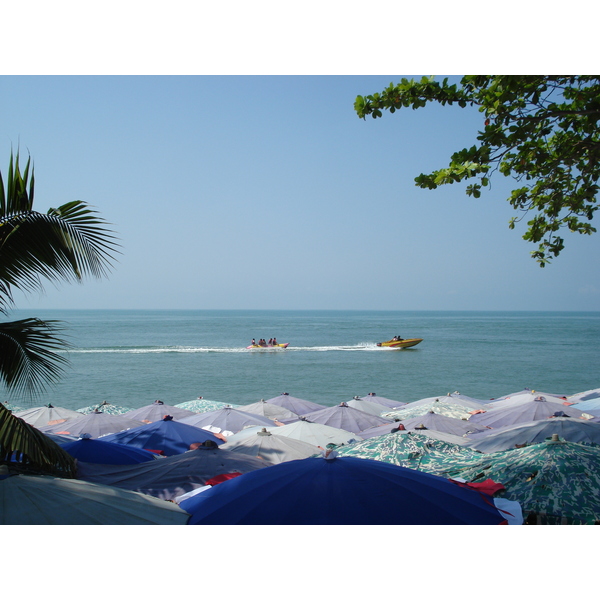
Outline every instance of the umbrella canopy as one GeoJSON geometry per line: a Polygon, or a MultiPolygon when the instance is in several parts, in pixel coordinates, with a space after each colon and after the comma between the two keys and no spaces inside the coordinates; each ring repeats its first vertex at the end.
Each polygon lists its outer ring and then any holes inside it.
{"type": "Polygon", "coordinates": [[[79,461],[93,463],[117,465],[136,464],[155,460],[158,458],[156,454],[146,450],[123,444],[95,439],[88,437],[88,434],[84,434],[80,439],[62,445],[63,449],[79,461]]]}
{"type": "Polygon", "coordinates": [[[268,403],[283,407],[297,415],[301,415],[324,408],[322,405],[306,400],[291,396],[286,391],[281,394],[271,399],[267,400],[268,403]]]}
{"type": "Polygon", "coordinates": [[[88,414],[96,411],[100,411],[107,414],[114,415],[120,415],[124,414],[133,410],[132,408],[128,407],[119,406],[113,405],[106,401],[79,409],[76,411],[84,414],[88,414]]]}
{"type": "Polygon", "coordinates": [[[175,504],[137,493],[78,480],[39,476],[14,475],[0,480],[0,523],[5,525],[183,525],[187,523],[189,515],[175,504]]]}
{"type": "Polygon", "coordinates": [[[600,399],[600,387],[595,389],[586,391],[574,394],[567,397],[568,402],[578,402],[596,399],[600,399]]]}
{"type": "Polygon", "coordinates": [[[524,390],[497,398],[494,399],[484,404],[483,408],[487,410],[503,407],[513,406],[524,402],[525,403],[533,401],[538,397],[543,397],[548,401],[561,403],[566,402],[569,404],[565,396],[556,394],[544,393],[539,392],[525,388],[524,390]]]}
{"type": "Polygon", "coordinates": [[[262,416],[272,420],[278,420],[285,419],[296,420],[298,419],[298,415],[282,406],[279,406],[268,402],[262,399],[260,401],[252,404],[240,406],[240,409],[245,412],[262,416]]]}
{"type": "Polygon", "coordinates": [[[470,417],[469,422],[479,426],[486,426],[492,428],[498,428],[516,424],[534,421],[542,419],[546,419],[555,415],[560,416],[564,413],[567,416],[574,418],[584,418],[584,413],[576,409],[572,406],[567,407],[562,404],[548,401],[543,396],[538,396],[532,400],[521,402],[517,404],[505,406],[504,408],[495,408],[486,412],[474,414],[470,417]]]}
{"type": "Polygon", "coordinates": [[[227,407],[231,407],[238,408],[238,405],[235,404],[209,400],[199,397],[197,399],[176,404],[175,407],[178,408],[188,410],[194,413],[203,413],[216,410],[227,407]]]}
{"type": "Polygon", "coordinates": [[[320,453],[319,448],[312,444],[284,436],[275,435],[263,428],[262,430],[241,440],[234,442],[227,442],[220,449],[227,450],[262,459],[272,464],[306,458],[314,455],[320,453]]]}
{"type": "Polygon", "coordinates": [[[550,524],[591,524],[600,520],[600,448],[561,440],[554,434],[552,440],[519,449],[513,449],[486,455],[476,464],[459,470],[456,474],[468,481],[476,482],[489,478],[504,485],[506,489],[506,498],[519,501],[525,514],[534,513],[550,524]]]}
{"type": "Polygon", "coordinates": [[[1,402],[2,406],[8,410],[14,413],[19,412],[26,410],[24,407],[20,407],[15,405],[8,402],[1,402]]]}
{"type": "Polygon", "coordinates": [[[69,419],[56,425],[52,425],[38,428],[45,433],[51,433],[75,436],[79,436],[85,433],[95,438],[137,427],[144,424],[140,421],[132,419],[127,415],[116,415],[104,413],[97,410],[88,414],[79,414],[79,418],[69,419]]]}
{"type": "Polygon", "coordinates": [[[48,404],[49,405],[24,410],[12,413],[17,417],[20,418],[30,425],[39,428],[50,425],[61,423],[69,419],[81,418],[83,415],[79,412],[64,408],[58,407],[48,404]]]}
{"type": "Polygon", "coordinates": [[[209,431],[220,433],[226,437],[238,432],[246,427],[259,425],[264,427],[276,425],[273,420],[259,415],[250,413],[230,407],[221,409],[200,414],[195,414],[181,420],[182,423],[205,429],[209,431]]]}
{"type": "Polygon", "coordinates": [[[364,412],[372,415],[381,416],[383,412],[389,411],[389,407],[366,400],[358,398],[353,399],[345,403],[350,407],[355,408],[364,412]]]}
{"type": "Polygon", "coordinates": [[[404,430],[391,433],[362,441],[337,449],[338,455],[377,460],[413,469],[419,470],[422,465],[434,460],[437,465],[440,461],[453,463],[459,454],[473,456],[477,453],[469,448],[451,442],[433,438],[420,432],[404,430]]]}
{"type": "Polygon", "coordinates": [[[268,430],[275,435],[284,436],[305,442],[318,447],[324,448],[329,444],[334,444],[337,446],[351,443],[362,439],[362,437],[353,432],[323,424],[308,421],[302,417],[300,420],[280,427],[269,428],[268,430]]]}
{"type": "Polygon", "coordinates": [[[216,448],[200,447],[194,450],[177,455],[134,465],[104,465],[79,462],[77,478],[83,480],[139,492],[165,500],[174,500],[178,497],[191,491],[209,484],[212,479],[219,476],[235,473],[245,473],[266,467],[270,464],[260,459],[216,448]]]}
{"type": "Polygon", "coordinates": [[[400,421],[406,430],[419,429],[430,429],[458,436],[462,436],[469,433],[486,430],[486,427],[469,421],[446,416],[430,411],[423,415],[400,421]]]}
{"type": "Polygon", "coordinates": [[[573,404],[573,408],[575,408],[583,413],[589,414],[593,416],[600,416],[600,398],[595,399],[583,400],[573,404]]]}
{"type": "Polygon", "coordinates": [[[180,507],[192,515],[188,524],[316,525],[485,524],[499,524],[506,521],[493,504],[492,498],[438,477],[383,462],[349,457],[333,457],[335,453],[326,458],[321,457],[285,462],[229,480],[181,502],[180,507]]]}
{"type": "Polygon", "coordinates": [[[469,417],[474,410],[470,407],[459,405],[452,403],[446,403],[434,400],[427,403],[410,403],[403,407],[389,412],[384,412],[382,416],[396,420],[403,420],[424,415],[431,411],[444,416],[454,418],[460,419],[469,417]]]}
{"type": "Polygon", "coordinates": [[[164,404],[164,402],[158,400],[153,403],[131,411],[125,414],[130,418],[146,423],[156,422],[162,420],[165,415],[169,415],[176,420],[180,420],[186,417],[194,414],[192,411],[164,404]]]}
{"type": "Polygon", "coordinates": [[[359,399],[368,401],[377,404],[381,404],[381,405],[391,409],[399,408],[407,404],[406,402],[398,401],[383,397],[379,396],[374,392],[371,392],[365,396],[358,398],[359,399]]]}
{"type": "Polygon", "coordinates": [[[360,434],[363,429],[367,429],[378,424],[384,424],[391,421],[382,417],[366,413],[355,408],[349,407],[345,402],[333,407],[326,408],[303,415],[306,420],[316,423],[319,423],[354,433],[360,434]]]}
{"type": "Polygon", "coordinates": [[[575,419],[566,417],[557,417],[513,425],[497,429],[487,430],[487,432],[470,435],[468,439],[468,447],[483,453],[492,453],[526,445],[541,443],[555,434],[565,441],[591,445],[600,445],[600,423],[595,423],[588,420],[575,419]]]}
{"type": "Polygon", "coordinates": [[[146,424],[124,431],[104,436],[102,441],[124,444],[151,451],[159,451],[168,456],[180,454],[189,450],[194,446],[209,442],[219,445],[225,442],[210,432],[194,426],[175,421],[169,417],[165,418],[157,422],[146,424]]]}

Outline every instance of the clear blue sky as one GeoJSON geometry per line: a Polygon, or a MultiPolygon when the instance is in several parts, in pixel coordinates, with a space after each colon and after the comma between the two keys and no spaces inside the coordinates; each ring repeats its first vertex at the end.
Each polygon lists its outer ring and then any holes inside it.
{"type": "MultiPolygon", "coordinates": [[[[413,177],[447,165],[452,152],[473,144],[483,120],[477,110],[434,106],[363,121],[353,112],[354,97],[380,91],[402,75],[352,75],[364,65],[323,60],[324,75],[314,59],[304,69],[293,66],[276,69],[270,62],[249,72],[245,63],[236,70],[230,55],[218,74],[176,75],[161,62],[127,62],[135,51],[123,55],[124,74],[107,75],[95,73],[121,73],[113,56],[105,71],[92,61],[76,69],[71,61],[78,55],[72,43],[85,41],[81,30],[67,42],[58,29],[47,51],[64,60],[65,67],[37,69],[35,59],[0,77],[0,169],[6,173],[11,147],[33,157],[36,180],[36,206],[40,211],[77,198],[90,203],[110,222],[120,238],[123,253],[107,281],[46,287],[45,296],[17,296],[18,308],[310,309],[447,310],[600,310],[600,233],[592,237],[566,233],[566,250],[544,270],[529,255],[536,247],[521,240],[525,227],[507,229],[513,212],[506,199],[513,180],[494,177],[493,188],[478,199],[466,197],[462,183],[432,191],[416,188],[413,177]]],[[[256,58],[263,47],[259,41],[245,49],[256,58]]],[[[194,73],[184,58],[176,72],[194,73]]],[[[341,29],[341,41],[348,48],[350,31],[341,29]]],[[[381,53],[381,66],[390,65],[390,54],[381,53]]],[[[124,37],[116,35],[111,44],[120,48],[124,37]]],[[[409,68],[415,63],[396,59],[395,64],[409,68]]],[[[156,57],[163,46],[157,42],[151,47],[156,57]]],[[[436,72],[451,73],[444,61],[436,72]]],[[[313,44],[318,47],[325,43],[322,35],[313,44]]],[[[169,32],[176,45],[180,36],[169,32]]]]}

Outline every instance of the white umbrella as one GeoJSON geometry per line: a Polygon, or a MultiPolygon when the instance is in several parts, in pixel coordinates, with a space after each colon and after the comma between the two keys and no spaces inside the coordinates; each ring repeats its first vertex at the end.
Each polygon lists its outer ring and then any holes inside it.
{"type": "Polygon", "coordinates": [[[262,459],[272,464],[293,460],[303,459],[320,453],[322,451],[316,446],[309,443],[284,436],[275,435],[263,428],[258,432],[241,440],[234,442],[227,442],[221,446],[221,450],[226,450],[262,459]]]}
{"type": "Polygon", "coordinates": [[[46,476],[14,475],[0,480],[0,523],[8,525],[183,525],[187,523],[189,515],[175,504],[139,493],[84,481],[46,476]]]}
{"type": "Polygon", "coordinates": [[[352,432],[339,428],[319,423],[310,422],[303,418],[299,419],[301,420],[279,427],[273,427],[266,429],[275,435],[285,436],[305,442],[319,447],[324,448],[329,444],[342,445],[362,440],[362,436],[352,432]]]}
{"type": "Polygon", "coordinates": [[[50,433],[74,436],[79,436],[82,434],[88,434],[93,438],[98,438],[105,435],[119,432],[144,425],[141,421],[130,418],[126,415],[116,414],[108,414],[97,410],[88,414],[81,414],[79,418],[69,419],[64,422],[54,425],[40,427],[41,431],[47,434],[50,433]]]}
{"type": "Polygon", "coordinates": [[[48,404],[49,405],[24,410],[12,413],[13,415],[23,420],[30,425],[38,428],[54,424],[62,423],[68,419],[82,418],[82,413],[69,409],[58,407],[48,404]]]}
{"type": "Polygon", "coordinates": [[[381,416],[383,412],[389,411],[389,407],[387,407],[381,404],[377,404],[363,399],[355,398],[345,403],[349,406],[365,412],[372,415],[381,416]]]}
{"type": "Polygon", "coordinates": [[[147,423],[151,423],[159,421],[163,419],[165,415],[170,415],[175,420],[179,421],[186,417],[196,414],[190,410],[188,410],[165,404],[163,401],[158,400],[153,403],[125,413],[126,417],[147,423]]]}
{"type": "Polygon", "coordinates": [[[255,414],[274,420],[288,419],[293,420],[298,419],[298,415],[282,406],[280,406],[268,402],[262,399],[260,401],[252,404],[239,406],[240,410],[248,413],[255,414]]]}

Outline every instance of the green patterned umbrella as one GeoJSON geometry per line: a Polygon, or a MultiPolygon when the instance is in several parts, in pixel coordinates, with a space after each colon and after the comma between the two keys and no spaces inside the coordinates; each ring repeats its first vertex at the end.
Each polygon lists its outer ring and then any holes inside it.
{"type": "Polygon", "coordinates": [[[561,440],[554,434],[551,440],[522,448],[488,454],[469,466],[449,468],[444,473],[436,472],[447,477],[458,476],[469,482],[478,482],[489,478],[506,486],[506,499],[519,501],[525,514],[534,512],[539,523],[554,524],[593,524],[600,520],[600,448],[561,440]]]}
{"type": "Polygon", "coordinates": [[[350,456],[386,462],[413,469],[427,471],[426,465],[432,463],[437,466],[447,466],[455,464],[457,458],[461,456],[482,456],[469,448],[434,438],[427,434],[415,431],[398,431],[357,442],[347,446],[343,446],[335,449],[340,456],[350,456]]]}
{"type": "Polygon", "coordinates": [[[82,408],[76,410],[79,412],[85,414],[89,414],[93,413],[97,410],[107,414],[114,415],[121,415],[134,409],[128,407],[116,406],[109,403],[105,401],[101,403],[82,408]]]}
{"type": "Polygon", "coordinates": [[[213,401],[202,398],[198,398],[198,399],[177,404],[175,406],[182,409],[191,411],[199,414],[221,409],[227,407],[239,408],[239,405],[217,401],[213,401]]]}
{"type": "Polygon", "coordinates": [[[383,413],[382,417],[398,420],[403,420],[424,415],[432,411],[443,416],[461,419],[470,417],[473,408],[456,404],[437,402],[433,399],[430,403],[414,405],[409,404],[405,407],[395,410],[383,413]]]}

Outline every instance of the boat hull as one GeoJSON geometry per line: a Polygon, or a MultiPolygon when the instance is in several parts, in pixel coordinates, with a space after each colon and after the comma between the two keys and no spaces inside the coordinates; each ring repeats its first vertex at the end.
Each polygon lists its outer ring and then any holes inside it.
{"type": "Polygon", "coordinates": [[[412,347],[418,344],[423,341],[421,338],[414,338],[398,341],[391,340],[385,342],[377,343],[377,347],[382,347],[396,349],[400,349],[412,347]]]}

